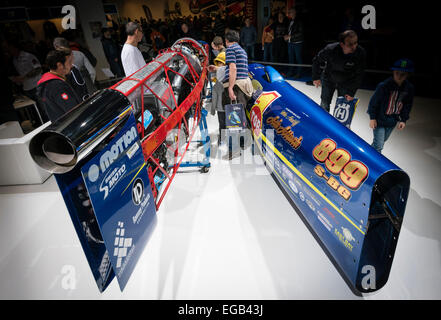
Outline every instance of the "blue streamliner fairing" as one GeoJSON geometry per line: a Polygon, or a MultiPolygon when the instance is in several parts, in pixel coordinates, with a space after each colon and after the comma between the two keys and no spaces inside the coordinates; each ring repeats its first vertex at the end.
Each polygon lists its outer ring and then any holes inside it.
{"type": "MultiPolygon", "coordinates": [[[[180,166],[185,164],[202,167],[205,173],[210,165],[208,160],[194,164],[181,163],[196,131],[200,128],[202,137],[206,136],[205,110],[201,108],[206,89],[208,60],[207,49],[194,39],[182,38],[140,69],[109,88],[98,91],[33,137],[29,146],[30,153],[37,164],[45,170],[55,173],[55,177],[99,290],[104,291],[115,276],[123,291],[156,224],[156,213],[180,166]]],[[[201,141],[209,159],[209,138],[201,141]]]]}
{"type": "Polygon", "coordinates": [[[368,292],[376,290],[384,286],[388,279],[403,218],[409,190],[410,182],[408,175],[393,163],[375,150],[362,139],[331,116],[313,101],[287,83],[275,69],[256,64],[248,66],[254,86],[260,88],[248,105],[246,112],[256,144],[261,154],[288,197],[295,203],[312,231],[324,247],[346,280],[359,292],[368,292]]]}

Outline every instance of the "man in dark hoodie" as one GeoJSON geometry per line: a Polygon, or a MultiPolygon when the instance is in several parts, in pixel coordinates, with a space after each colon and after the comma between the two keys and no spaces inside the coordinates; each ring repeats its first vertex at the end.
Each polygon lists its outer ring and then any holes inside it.
{"type": "Polygon", "coordinates": [[[400,59],[394,63],[391,69],[393,72],[393,76],[380,83],[377,87],[370,101],[367,112],[370,117],[370,121],[369,125],[373,130],[373,140],[372,147],[381,153],[385,142],[389,137],[396,125],[399,130],[404,129],[406,122],[409,118],[410,111],[412,107],[414,95],[414,87],[407,79],[410,72],[413,72],[413,62],[408,59],[400,59]]]}
{"type": "MultiPolygon", "coordinates": [[[[79,67],[75,66],[73,58],[72,61],[71,71],[65,76],[67,81],[75,92],[78,97],[83,101],[87,99],[90,95],[88,89],[87,84],[81,72],[79,67]]],[[[53,40],[53,45],[56,50],[64,50],[66,49],[71,50],[69,47],[69,43],[65,38],[58,37],[53,40]]],[[[74,56],[72,51],[72,56],[74,56]]]]}
{"type": "Polygon", "coordinates": [[[66,77],[70,72],[72,67],[73,57],[70,49],[61,49],[49,52],[46,61],[50,71],[44,74],[38,82],[37,93],[42,101],[49,119],[53,122],[77,105],[82,101],[77,95],[71,85],[66,81],[66,77]]]}
{"type": "Polygon", "coordinates": [[[313,82],[316,87],[322,86],[321,98],[321,102],[320,106],[326,111],[330,112],[330,104],[335,90],[337,89],[338,96],[344,96],[348,101],[352,101],[358,88],[360,87],[366,63],[366,53],[364,49],[358,45],[358,36],[353,30],[347,30],[339,35],[339,42],[331,43],[321,50],[313,60],[312,71],[312,78],[313,82]]]}
{"type": "Polygon", "coordinates": [[[101,40],[103,49],[111,70],[113,74],[117,77],[124,77],[124,72],[120,58],[121,50],[117,43],[116,44],[112,38],[111,29],[106,27],[102,29],[102,36],[101,40]]]}

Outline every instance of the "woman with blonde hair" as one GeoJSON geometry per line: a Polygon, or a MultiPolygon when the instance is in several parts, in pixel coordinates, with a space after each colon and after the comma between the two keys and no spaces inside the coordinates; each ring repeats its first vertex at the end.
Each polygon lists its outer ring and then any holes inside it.
{"type": "Polygon", "coordinates": [[[267,62],[271,62],[273,59],[272,47],[272,43],[274,39],[274,32],[272,24],[273,25],[274,21],[272,17],[269,17],[267,25],[264,27],[262,35],[262,49],[264,52],[264,61],[267,62]]]}

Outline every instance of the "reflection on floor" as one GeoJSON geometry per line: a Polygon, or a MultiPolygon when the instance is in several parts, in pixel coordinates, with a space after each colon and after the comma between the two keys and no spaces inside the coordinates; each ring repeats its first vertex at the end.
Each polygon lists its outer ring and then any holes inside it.
{"type": "MultiPolygon", "coordinates": [[[[0,187],[0,299],[436,299],[441,299],[441,162],[441,118],[439,110],[440,101],[417,98],[410,119],[404,131],[395,130],[385,146],[383,153],[411,176],[411,188],[405,217],[389,280],[385,287],[375,293],[358,297],[351,291],[263,166],[259,156],[253,157],[248,149],[241,158],[230,162],[221,159],[221,152],[214,145],[212,151],[212,167],[206,175],[196,172],[178,174],[158,214],[157,226],[125,290],[122,294],[115,279],[102,295],[98,291],[53,176],[42,185],[0,187]]],[[[372,135],[366,110],[372,91],[358,91],[360,101],[351,129],[370,144],[372,135]]],[[[319,103],[320,90],[300,82],[289,81],[293,85],[319,103]]],[[[208,115],[208,124],[212,142],[217,140],[217,117],[208,115]]]]}

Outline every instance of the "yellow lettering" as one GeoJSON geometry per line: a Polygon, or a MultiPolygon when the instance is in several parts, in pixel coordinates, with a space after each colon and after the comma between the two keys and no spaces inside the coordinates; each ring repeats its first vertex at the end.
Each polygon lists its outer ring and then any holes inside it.
{"type": "Polygon", "coordinates": [[[349,162],[343,169],[340,173],[340,178],[345,185],[354,190],[358,188],[364,181],[368,175],[368,169],[362,162],[353,160],[349,162]]]}
{"type": "MultiPolygon", "coordinates": [[[[312,153],[315,160],[325,164],[326,169],[331,173],[335,175],[339,175],[341,183],[353,190],[357,190],[364,182],[368,176],[369,172],[368,168],[362,162],[354,160],[351,161],[351,156],[349,152],[343,149],[337,149],[336,143],[330,139],[324,139],[314,148],[312,153]]],[[[331,177],[328,180],[324,173],[320,176],[328,181],[328,185],[339,193],[339,195],[347,201],[350,199],[351,195],[350,191],[346,188],[340,185],[335,178],[331,177]]]]}
{"type": "Polygon", "coordinates": [[[344,186],[340,185],[337,190],[338,193],[346,200],[348,200],[351,196],[351,194],[344,186]]]}
{"type": "Polygon", "coordinates": [[[336,143],[333,141],[329,139],[325,139],[320,142],[320,144],[315,147],[313,151],[313,155],[316,160],[323,163],[327,159],[329,154],[333,151],[334,151],[336,147],[336,143]]]}
{"type": "Polygon", "coordinates": [[[300,138],[295,137],[293,132],[290,127],[281,127],[282,121],[278,116],[276,117],[271,117],[267,118],[267,124],[271,125],[276,131],[277,134],[282,136],[283,139],[291,145],[294,149],[298,149],[303,139],[302,135],[300,138]]]}
{"type": "Polygon", "coordinates": [[[327,182],[330,187],[335,190],[337,190],[340,184],[339,183],[334,177],[330,177],[327,182]]]}
{"type": "Polygon", "coordinates": [[[335,227],[334,232],[335,234],[341,243],[347,248],[351,251],[352,251],[353,247],[353,245],[346,239],[345,238],[335,227]]]}
{"type": "Polygon", "coordinates": [[[282,127],[278,127],[277,129],[275,128],[276,129],[276,133],[280,135],[282,135],[284,131],[284,128],[282,127]]]}
{"type": "Polygon", "coordinates": [[[270,117],[268,118],[267,119],[267,124],[271,125],[274,129],[278,129],[281,125],[281,121],[282,122],[279,118],[280,117],[270,117]]]}
{"type": "Polygon", "coordinates": [[[324,177],[323,176],[325,172],[324,168],[322,166],[318,165],[314,168],[314,172],[320,177],[324,177]]]}

